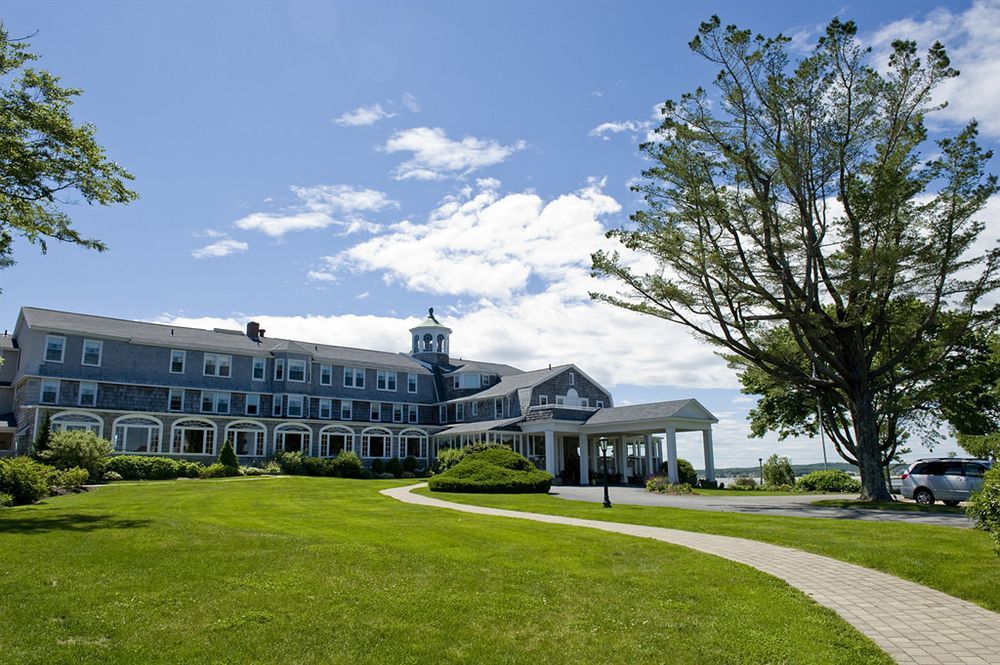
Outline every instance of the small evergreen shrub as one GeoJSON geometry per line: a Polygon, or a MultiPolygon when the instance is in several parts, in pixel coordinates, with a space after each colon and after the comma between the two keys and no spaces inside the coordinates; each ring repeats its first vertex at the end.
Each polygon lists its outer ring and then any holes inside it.
{"type": "MultiPolygon", "coordinates": [[[[686,484],[692,486],[697,485],[698,481],[697,475],[692,464],[685,459],[677,458],[678,480],[679,484],[686,484]]],[[[664,461],[661,466],[661,471],[666,476],[669,472],[668,468],[669,464],[668,461],[664,461]]]]}
{"type": "Polygon", "coordinates": [[[76,489],[86,485],[90,478],[90,473],[85,469],[77,467],[75,468],[55,471],[50,475],[49,480],[50,488],[76,489]]]}
{"type": "Polygon", "coordinates": [[[266,475],[264,470],[261,468],[250,466],[245,466],[240,468],[241,474],[245,476],[259,476],[266,475]]]}
{"type": "Polygon", "coordinates": [[[693,490],[691,485],[686,483],[682,483],[674,485],[670,483],[668,477],[664,475],[655,475],[646,480],[646,491],[662,494],[691,494],[693,490]]]}
{"type": "Polygon", "coordinates": [[[385,465],[385,472],[390,473],[396,478],[399,478],[402,474],[404,470],[403,464],[398,457],[392,457],[385,465]]]}
{"type": "Polygon", "coordinates": [[[539,470],[527,459],[505,446],[483,446],[470,453],[466,453],[460,462],[446,471],[432,477],[429,481],[431,491],[454,492],[499,493],[547,493],[551,487],[552,475],[539,470]]]}
{"type": "Polygon", "coordinates": [[[794,486],[796,481],[789,457],[780,457],[776,454],[772,454],[767,461],[763,463],[763,478],[765,486],[769,489],[775,489],[781,486],[794,486]]]}
{"type": "Polygon", "coordinates": [[[10,507],[14,505],[14,498],[11,494],[0,492],[0,507],[10,507]]]}
{"type": "Polygon", "coordinates": [[[744,475],[736,478],[731,485],[731,489],[740,490],[753,490],[757,489],[757,482],[752,477],[744,475]]]}
{"type": "Polygon", "coordinates": [[[803,491],[808,491],[838,493],[846,493],[859,492],[862,485],[843,470],[822,470],[812,472],[800,478],[796,484],[796,489],[803,491]]]}
{"type": "Polygon", "coordinates": [[[272,460],[265,463],[261,468],[265,474],[270,475],[278,475],[281,473],[281,469],[280,465],[276,462],[272,460]]]}
{"type": "Polygon", "coordinates": [[[412,456],[406,456],[402,463],[404,473],[405,472],[409,472],[414,473],[419,469],[419,462],[416,457],[412,456]]]}
{"type": "Polygon", "coordinates": [[[0,492],[11,496],[13,505],[31,504],[38,501],[46,496],[49,492],[49,478],[52,473],[52,469],[44,464],[37,462],[29,457],[22,456],[5,459],[0,457],[0,492]]]}
{"type": "Polygon", "coordinates": [[[385,472],[385,465],[384,461],[380,458],[375,458],[370,465],[370,469],[373,474],[377,475],[381,474],[385,472]]]}
{"type": "Polygon", "coordinates": [[[51,433],[50,414],[46,411],[32,445],[31,456],[38,460],[38,455],[48,450],[51,433]]]}
{"type": "Polygon", "coordinates": [[[106,482],[120,481],[124,479],[122,477],[118,472],[108,470],[103,473],[102,479],[106,482]]]}
{"type": "Polygon", "coordinates": [[[971,496],[966,510],[969,517],[976,521],[976,528],[988,532],[994,540],[996,554],[1000,557],[1000,466],[995,466],[984,474],[983,486],[971,496]]]}
{"type": "Polygon", "coordinates": [[[301,457],[301,465],[300,474],[310,476],[328,476],[333,475],[332,469],[327,459],[311,457],[301,457]]]}
{"type": "Polygon", "coordinates": [[[238,475],[240,466],[236,453],[231,442],[227,440],[224,445],[218,457],[217,463],[232,469],[236,472],[233,475],[238,475]]]}
{"type": "Polygon", "coordinates": [[[43,462],[51,465],[59,469],[82,468],[88,471],[90,479],[96,481],[100,479],[106,460],[113,452],[110,442],[99,437],[91,431],[62,431],[51,435],[48,444],[48,449],[38,453],[37,457],[43,462]]]}

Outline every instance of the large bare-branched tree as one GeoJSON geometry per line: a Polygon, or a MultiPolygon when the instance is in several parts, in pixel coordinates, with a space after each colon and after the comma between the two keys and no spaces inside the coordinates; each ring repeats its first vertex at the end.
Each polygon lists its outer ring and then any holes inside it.
{"type": "Polygon", "coordinates": [[[821,399],[845,435],[837,441],[860,468],[864,499],[889,499],[881,474],[884,434],[879,432],[879,405],[900,403],[897,395],[943,357],[983,313],[976,310],[984,295],[996,289],[1000,247],[978,256],[971,253],[983,226],[973,218],[997,189],[997,178],[984,173],[990,154],[977,146],[974,121],[954,137],[939,140],[927,156],[926,115],[937,109],[932,95],[939,84],[955,75],[943,46],[936,42],[922,58],[914,41],[896,40],[884,72],[873,66],[870,53],[857,42],[855,23],[833,20],[811,54],[793,63],[787,52],[788,39],[756,36],[713,18],[702,25],[690,48],[719,67],[714,95],[702,89],[665,103],[658,140],[641,146],[652,163],[640,188],[648,208],[633,215],[634,227],[611,232],[629,251],[656,258],[660,270],[641,274],[628,257],[600,251],[593,256],[595,273],[624,283],[622,292],[593,294],[597,299],[681,324],[766,373],[821,399]],[[775,330],[786,329],[796,353],[776,352],[775,330]]]}

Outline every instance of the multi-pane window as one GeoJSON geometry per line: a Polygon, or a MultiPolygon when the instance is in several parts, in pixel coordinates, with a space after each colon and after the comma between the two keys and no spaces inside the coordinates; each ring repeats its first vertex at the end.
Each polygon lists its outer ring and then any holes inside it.
{"type": "Polygon", "coordinates": [[[277,394],[273,396],[272,416],[278,417],[282,416],[283,410],[283,395],[277,394]]]}
{"type": "Polygon", "coordinates": [[[393,403],[393,422],[400,423],[404,421],[404,415],[403,404],[399,403],[393,403]]]}
{"type": "Polygon", "coordinates": [[[376,387],[378,390],[391,391],[397,391],[397,373],[393,371],[378,370],[377,375],[377,382],[376,387]]]}
{"type": "Polygon", "coordinates": [[[598,408],[604,408],[604,401],[602,400],[596,400],[594,405],[598,408]]]}
{"type": "Polygon", "coordinates": [[[568,376],[569,380],[569,385],[573,386],[574,384],[575,386],[575,373],[573,372],[569,372],[568,376]]]}
{"type": "Polygon", "coordinates": [[[442,425],[447,422],[447,406],[442,404],[439,408],[439,421],[442,425]]]}
{"type": "Polygon", "coordinates": [[[245,400],[245,411],[246,415],[260,415],[260,394],[247,394],[245,400]]]}
{"type": "Polygon", "coordinates": [[[62,363],[64,359],[65,346],[66,342],[66,338],[62,336],[50,335],[46,335],[46,341],[45,362],[62,363]]]}
{"type": "Polygon", "coordinates": [[[539,404],[542,405],[548,405],[549,401],[548,400],[548,396],[546,395],[539,395],[539,404]]]}
{"type": "Polygon", "coordinates": [[[304,360],[288,359],[288,371],[287,380],[293,382],[304,382],[306,378],[306,363],[304,360]]]}
{"type": "Polygon", "coordinates": [[[319,418],[324,419],[332,419],[332,401],[328,399],[320,399],[319,402],[319,418]]]}
{"type": "Polygon", "coordinates": [[[353,404],[351,400],[341,400],[340,405],[340,420],[352,420],[353,416],[353,404]]]}
{"type": "Polygon", "coordinates": [[[365,373],[363,368],[345,367],[344,370],[344,387],[365,388],[365,373]]]}
{"type": "Polygon", "coordinates": [[[408,373],[407,378],[407,389],[409,393],[417,393],[417,375],[413,373],[408,373]]]}
{"type": "Polygon", "coordinates": [[[303,417],[304,411],[304,396],[300,395],[288,395],[287,412],[287,417],[303,417]]]}
{"type": "Polygon", "coordinates": [[[265,380],[266,364],[266,359],[255,357],[252,361],[252,380],[257,381],[261,381],[265,380]]]}
{"type": "Polygon", "coordinates": [[[284,359],[279,358],[274,361],[274,381],[284,381],[284,375],[285,363],[284,359]]]}
{"type": "Polygon", "coordinates": [[[145,453],[150,452],[159,452],[160,424],[150,419],[139,417],[130,417],[118,420],[114,429],[114,449],[123,452],[145,453]]]}
{"type": "Polygon", "coordinates": [[[182,389],[170,388],[168,396],[168,411],[175,412],[179,412],[183,410],[184,398],[184,390],[182,389]]]}
{"type": "Polygon", "coordinates": [[[207,413],[228,414],[230,409],[230,394],[227,392],[213,391],[203,391],[201,395],[201,411],[207,413]]]}
{"type": "Polygon", "coordinates": [[[472,402],[471,405],[471,415],[474,417],[478,416],[478,402],[472,402]]]}
{"type": "Polygon", "coordinates": [[[82,364],[88,366],[101,366],[103,342],[99,340],[84,340],[83,344],[82,359],[82,364]]]}
{"type": "Polygon", "coordinates": [[[40,391],[40,402],[44,404],[54,404],[58,402],[59,388],[59,380],[42,380],[40,391]]]}
{"type": "Polygon", "coordinates": [[[172,440],[171,452],[185,454],[200,454],[211,455],[215,453],[214,438],[215,431],[213,426],[201,421],[183,421],[174,425],[172,440]]]}
{"type": "Polygon", "coordinates": [[[371,402],[370,407],[370,421],[379,421],[381,418],[381,402],[371,402]]]}
{"type": "Polygon", "coordinates": [[[186,352],[182,350],[171,350],[170,355],[170,373],[184,373],[185,369],[186,356],[186,352]]]}
{"type": "Polygon", "coordinates": [[[415,404],[408,404],[408,423],[418,423],[418,406],[415,404]]]}
{"type": "Polygon", "coordinates": [[[232,358],[230,355],[205,353],[204,356],[204,375],[208,376],[229,377],[231,374],[231,368],[232,358]]]}
{"type": "Polygon", "coordinates": [[[320,384],[326,386],[332,385],[332,365],[320,364],[320,384]]]}
{"type": "Polygon", "coordinates": [[[238,423],[227,427],[226,438],[233,446],[237,456],[252,456],[263,457],[265,452],[264,428],[253,423],[238,423]]]}
{"type": "Polygon", "coordinates": [[[97,388],[97,383],[83,382],[79,386],[79,405],[92,407],[96,406],[97,388]]]}
{"type": "Polygon", "coordinates": [[[456,403],[456,421],[460,422],[464,420],[465,415],[464,414],[464,403],[456,403]]]}
{"type": "Polygon", "coordinates": [[[494,418],[500,418],[502,413],[502,400],[499,398],[494,398],[494,418]]]}

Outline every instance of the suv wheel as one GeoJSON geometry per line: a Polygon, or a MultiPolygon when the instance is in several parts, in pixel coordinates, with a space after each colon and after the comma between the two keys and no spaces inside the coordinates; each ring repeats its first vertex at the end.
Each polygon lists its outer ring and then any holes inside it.
{"type": "Polygon", "coordinates": [[[924,488],[920,488],[914,492],[914,499],[918,504],[927,505],[933,505],[935,501],[933,494],[929,489],[924,488]]]}

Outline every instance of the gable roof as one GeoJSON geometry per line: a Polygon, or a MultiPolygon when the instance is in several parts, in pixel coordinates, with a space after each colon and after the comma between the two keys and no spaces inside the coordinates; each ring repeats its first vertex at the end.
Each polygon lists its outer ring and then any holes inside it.
{"type": "Polygon", "coordinates": [[[432,435],[433,437],[454,435],[457,434],[482,432],[509,427],[524,420],[523,416],[513,417],[513,418],[485,421],[477,421],[455,425],[432,435]]]}
{"type": "Polygon", "coordinates": [[[682,417],[711,420],[713,422],[719,422],[709,411],[694,399],[676,400],[646,403],[600,409],[584,423],[588,426],[619,423],[629,423],[658,420],[674,417],[682,417]]]}
{"type": "Polygon", "coordinates": [[[465,397],[452,399],[447,403],[452,403],[502,397],[521,389],[531,388],[573,367],[573,365],[564,365],[547,369],[536,370],[501,376],[500,381],[487,389],[465,397]]]}

